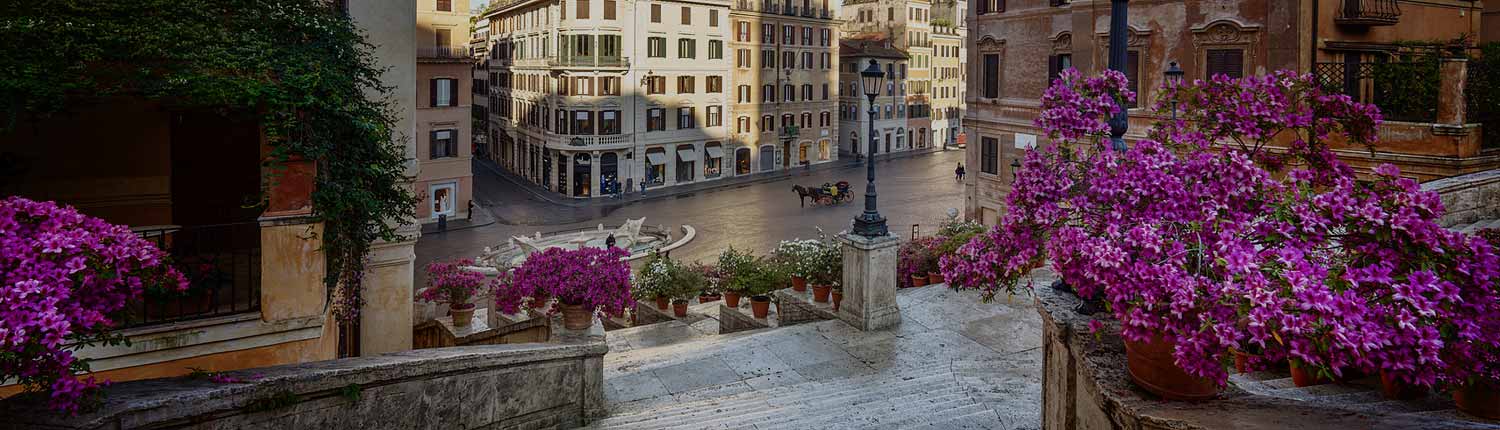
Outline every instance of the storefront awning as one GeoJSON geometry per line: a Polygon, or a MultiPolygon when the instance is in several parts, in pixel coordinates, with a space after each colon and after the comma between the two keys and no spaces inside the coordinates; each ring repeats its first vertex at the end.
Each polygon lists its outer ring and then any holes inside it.
{"type": "Polygon", "coordinates": [[[689,162],[694,162],[698,161],[698,156],[697,152],[693,149],[680,149],[676,152],[680,161],[689,162]]]}
{"type": "Polygon", "coordinates": [[[649,164],[656,165],[662,165],[666,164],[667,160],[665,153],[661,152],[648,152],[647,156],[649,164]]]}
{"type": "Polygon", "coordinates": [[[710,146],[706,148],[707,158],[723,158],[723,151],[722,147],[718,146],[710,146]]]}

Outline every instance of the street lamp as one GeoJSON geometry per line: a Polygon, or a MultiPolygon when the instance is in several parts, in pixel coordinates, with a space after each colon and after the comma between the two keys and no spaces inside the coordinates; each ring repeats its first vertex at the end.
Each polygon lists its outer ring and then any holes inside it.
{"type": "Polygon", "coordinates": [[[1013,159],[1012,163],[1009,164],[1012,168],[1013,181],[1017,179],[1019,170],[1022,166],[1018,159],[1013,159]]]}
{"type": "MultiPolygon", "coordinates": [[[[880,216],[876,208],[877,204],[877,194],[875,184],[875,165],[872,157],[867,164],[867,186],[865,196],[864,211],[854,219],[853,233],[867,238],[882,237],[888,235],[886,219],[880,216]]],[[[876,149],[875,132],[875,122],[878,111],[874,105],[885,74],[874,59],[871,59],[867,68],[860,72],[861,82],[870,105],[869,148],[868,154],[873,155],[876,149]]]]}
{"type": "MultiPolygon", "coordinates": [[[[1165,79],[1169,87],[1175,89],[1181,84],[1185,72],[1179,66],[1177,62],[1172,61],[1164,72],[1165,79]]],[[[1177,112],[1177,100],[1175,96],[1171,100],[1172,108],[1172,119],[1175,120],[1177,112]]]]}
{"type": "MultiPolygon", "coordinates": [[[[1128,0],[1111,0],[1111,15],[1109,36],[1108,67],[1123,74],[1127,57],[1128,5],[1128,0]]],[[[1123,152],[1127,149],[1123,136],[1128,128],[1128,111],[1122,97],[1116,97],[1116,104],[1119,108],[1117,113],[1109,121],[1112,146],[1114,150],[1123,152]]]]}

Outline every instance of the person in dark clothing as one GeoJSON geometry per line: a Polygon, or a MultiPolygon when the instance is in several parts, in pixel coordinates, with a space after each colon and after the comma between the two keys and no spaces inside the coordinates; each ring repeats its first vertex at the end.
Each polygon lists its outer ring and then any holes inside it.
{"type": "Polygon", "coordinates": [[[962,182],[964,176],[966,172],[964,167],[960,161],[957,166],[955,170],[956,177],[956,181],[962,182]]]}

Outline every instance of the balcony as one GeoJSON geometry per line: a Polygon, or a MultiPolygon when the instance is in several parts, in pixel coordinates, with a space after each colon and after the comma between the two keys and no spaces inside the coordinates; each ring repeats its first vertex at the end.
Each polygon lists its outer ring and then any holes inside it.
{"type": "Polygon", "coordinates": [[[548,142],[552,142],[551,146],[558,148],[576,149],[596,147],[612,147],[618,145],[628,144],[632,142],[632,134],[628,133],[623,134],[603,135],[577,135],[559,134],[551,132],[545,132],[545,138],[548,142]]]}
{"type": "Polygon", "coordinates": [[[553,57],[547,59],[547,65],[553,67],[587,67],[610,68],[628,68],[630,64],[629,57],[591,57],[553,57]]]}
{"type": "Polygon", "coordinates": [[[797,17],[824,19],[832,19],[832,14],[829,9],[817,7],[806,7],[790,4],[779,4],[771,1],[737,0],[733,5],[733,10],[765,13],[797,17]]]}
{"type": "Polygon", "coordinates": [[[190,281],[187,292],[147,291],[144,299],[133,303],[128,309],[128,327],[147,326],[250,312],[260,311],[261,277],[260,226],[258,222],[194,226],[157,226],[139,227],[132,229],[137,235],[155,244],[170,255],[170,262],[190,281]]]}
{"type": "Polygon", "coordinates": [[[469,46],[429,46],[417,48],[417,57],[419,61],[426,62],[465,62],[473,60],[472,51],[469,46]]]}
{"type": "Polygon", "coordinates": [[[1334,20],[1336,24],[1352,26],[1386,26],[1398,23],[1401,12],[1396,0],[1342,0],[1334,20]]]}

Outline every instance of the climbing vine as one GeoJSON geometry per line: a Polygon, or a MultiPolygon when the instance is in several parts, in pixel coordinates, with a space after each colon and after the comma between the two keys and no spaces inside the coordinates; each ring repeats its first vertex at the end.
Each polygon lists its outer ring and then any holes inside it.
{"type": "Polygon", "coordinates": [[[344,288],[337,313],[344,321],[357,314],[359,283],[373,242],[400,240],[399,226],[414,215],[415,199],[407,184],[406,159],[402,147],[391,142],[408,138],[395,132],[395,109],[370,45],[348,16],[327,0],[59,0],[42,2],[9,2],[0,15],[0,133],[11,132],[21,121],[34,121],[109,97],[140,97],[172,108],[207,109],[258,116],[271,150],[266,163],[274,165],[296,157],[314,161],[319,168],[312,200],[315,219],[324,223],[322,239],[328,265],[326,286],[344,288]]]}

